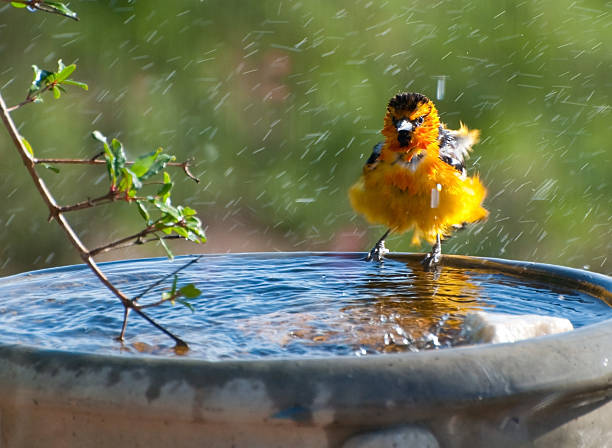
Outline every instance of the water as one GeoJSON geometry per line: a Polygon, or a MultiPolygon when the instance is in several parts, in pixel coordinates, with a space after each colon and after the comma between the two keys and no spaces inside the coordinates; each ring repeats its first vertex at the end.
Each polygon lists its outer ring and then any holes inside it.
{"type": "MultiPolygon", "coordinates": [[[[489,269],[443,267],[439,273],[424,272],[417,262],[390,258],[382,265],[364,262],[358,254],[242,254],[207,255],[180,273],[180,284],[192,282],[203,291],[202,296],[192,302],[195,313],[179,305],[148,309],[149,314],[189,343],[191,349],[186,356],[207,360],[327,356],[336,355],[357,356],[448,347],[462,342],[458,334],[464,316],[470,311],[487,310],[512,314],[533,313],[567,318],[577,327],[611,318],[612,310],[606,303],[584,292],[573,290],[557,282],[521,278],[489,269]]],[[[172,341],[134,314],[130,317],[126,343],[115,341],[122,323],[122,306],[83,265],[31,272],[0,279],[0,333],[2,342],[32,345],[56,349],[117,354],[144,354],[174,355],[172,341]]],[[[102,264],[104,273],[130,296],[136,296],[152,283],[188,261],[190,257],[179,257],[173,263],[164,258],[102,264]]],[[[142,302],[158,300],[162,287],[143,297],[142,302]]]]}

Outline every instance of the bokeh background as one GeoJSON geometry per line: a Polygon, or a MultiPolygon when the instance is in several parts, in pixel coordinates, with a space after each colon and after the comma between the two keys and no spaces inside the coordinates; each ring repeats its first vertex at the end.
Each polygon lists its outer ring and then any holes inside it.
{"type": "MultiPolygon", "coordinates": [[[[490,193],[485,203],[491,218],[455,236],[444,245],[444,252],[547,262],[612,274],[612,194],[610,117],[612,20],[609,2],[538,0],[492,2],[418,1],[215,1],[70,1],[82,20],[78,23],[56,16],[19,10],[0,2],[0,90],[10,106],[22,100],[32,79],[31,63],[54,70],[58,59],[79,65],[72,78],[89,83],[89,92],[72,89],[58,101],[49,96],[43,104],[31,105],[12,114],[39,157],[91,157],[101,149],[89,136],[94,129],[122,140],[131,158],[161,146],[181,159],[195,157],[200,184],[193,183],[178,171],[171,172],[176,183],[174,201],[196,207],[206,227],[208,240],[204,246],[175,244],[175,253],[332,250],[366,251],[385,229],[370,226],[350,209],[346,193],[378,140],[387,99],[399,91],[417,91],[434,98],[444,122],[456,128],[460,120],[483,133],[469,164],[470,172],[479,172],[490,193]]],[[[81,261],[56,225],[47,222],[47,213],[4,130],[0,131],[2,208],[0,212],[0,275],[81,261]]],[[[128,205],[113,205],[69,216],[85,242],[91,246],[137,231],[142,218],[128,205]]],[[[62,167],[60,174],[41,170],[61,204],[105,193],[105,170],[99,167],[62,167]]],[[[102,259],[165,255],[158,246],[109,254],[102,259]]],[[[389,238],[388,247],[395,251],[427,251],[410,245],[410,236],[389,238]]]]}

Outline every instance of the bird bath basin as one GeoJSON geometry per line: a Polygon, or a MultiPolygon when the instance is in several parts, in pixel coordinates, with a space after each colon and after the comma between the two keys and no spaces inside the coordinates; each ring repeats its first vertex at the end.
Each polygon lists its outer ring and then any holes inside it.
{"type": "MultiPolygon", "coordinates": [[[[362,254],[261,254],[209,255],[180,273],[181,280],[195,283],[204,292],[193,314],[183,307],[158,308],[151,314],[191,344],[187,356],[174,355],[170,342],[133,316],[125,345],[113,340],[121,325],[122,309],[83,266],[55,268],[0,279],[0,446],[37,446],[43,439],[46,446],[343,446],[383,446],[394,439],[423,446],[514,446],[527,443],[537,446],[598,446],[611,439],[612,335],[612,280],[606,276],[557,266],[445,255],[439,273],[423,272],[418,262],[420,255],[394,254],[382,265],[362,262],[362,254]],[[569,318],[576,330],[509,344],[466,345],[458,331],[465,314],[481,309],[511,314],[532,313],[569,318]]],[[[134,295],[184,261],[180,258],[172,264],[161,258],[102,264],[104,270],[126,293],[134,295]]]]}

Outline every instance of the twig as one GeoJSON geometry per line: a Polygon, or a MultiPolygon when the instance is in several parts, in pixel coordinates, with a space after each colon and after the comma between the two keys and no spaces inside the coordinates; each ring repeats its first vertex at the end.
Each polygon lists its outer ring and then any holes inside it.
{"type": "Polygon", "coordinates": [[[28,96],[25,100],[18,104],[14,106],[7,108],[7,110],[9,113],[14,111],[18,109],[27,104],[34,102],[37,96],[31,97],[28,96]]]}
{"type": "Polygon", "coordinates": [[[109,202],[113,202],[119,199],[116,192],[110,191],[108,193],[102,196],[93,199],[89,199],[70,205],[57,207],[59,208],[59,212],[63,213],[86,209],[86,208],[90,208],[109,202]]]}
{"type": "MultiPolygon", "coordinates": [[[[132,237],[127,237],[120,241],[116,241],[100,247],[91,250],[90,252],[92,256],[96,256],[109,251],[127,248],[136,245],[146,244],[150,242],[157,242],[161,238],[139,239],[136,236],[136,241],[130,241],[130,239],[134,239],[132,235],[132,237]]],[[[166,240],[175,239],[184,239],[184,237],[177,235],[163,235],[162,239],[166,240]]]]}
{"type": "Polygon", "coordinates": [[[25,100],[14,106],[5,109],[10,113],[26,105],[36,101],[37,98],[45,92],[51,89],[55,84],[48,84],[34,92],[29,92],[25,100]]]}
{"type": "MultiPolygon", "coordinates": [[[[106,161],[96,158],[100,155],[96,155],[93,159],[88,159],[55,158],[34,158],[33,161],[36,164],[40,164],[44,163],[49,164],[76,164],[99,165],[106,165],[106,161]]],[[[183,162],[168,162],[165,166],[181,167],[187,176],[188,177],[198,183],[201,181],[191,173],[190,166],[193,161],[191,158],[183,162]]],[[[127,161],[124,165],[130,166],[134,164],[134,161],[127,161]]]]}
{"type": "MultiPolygon", "coordinates": [[[[158,286],[169,278],[177,274],[191,265],[199,261],[202,257],[202,255],[199,255],[184,265],[180,267],[173,272],[166,275],[156,282],[150,285],[144,290],[139,294],[132,299],[133,304],[134,303],[145,295],[154,288],[158,286]]],[[[142,306],[139,308],[145,308],[151,305],[147,305],[146,306],[142,306]]]]}
{"type": "Polygon", "coordinates": [[[89,252],[93,257],[99,254],[110,250],[128,242],[132,240],[137,240],[148,234],[156,231],[155,226],[149,226],[137,233],[112,242],[102,246],[100,246],[89,251],[89,252]]]}

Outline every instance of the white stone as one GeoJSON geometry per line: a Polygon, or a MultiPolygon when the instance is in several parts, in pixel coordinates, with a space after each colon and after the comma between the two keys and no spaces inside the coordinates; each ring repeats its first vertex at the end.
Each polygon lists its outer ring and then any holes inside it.
{"type": "Polygon", "coordinates": [[[468,343],[498,343],[513,342],[534,337],[565,332],[574,329],[569,319],[538,315],[513,315],[479,311],[468,314],[465,318],[461,333],[468,343]]]}
{"type": "Polygon", "coordinates": [[[426,429],[421,427],[405,425],[403,426],[375,431],[368,433],[357,435],[351,438],[342,445],[342,448],[398,448],[402,447],[421,448],[439,448],[439,444],[431,432],[426,429]]]}

